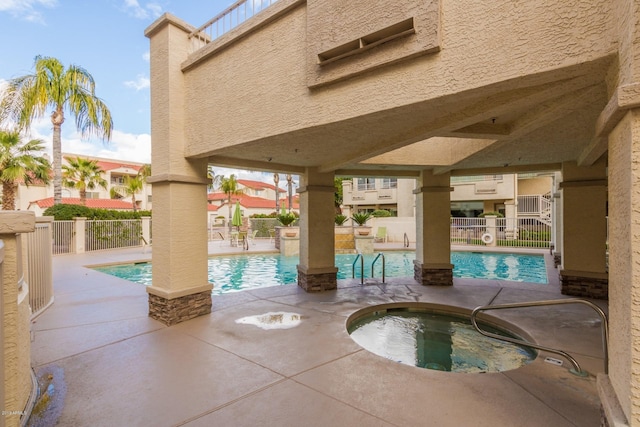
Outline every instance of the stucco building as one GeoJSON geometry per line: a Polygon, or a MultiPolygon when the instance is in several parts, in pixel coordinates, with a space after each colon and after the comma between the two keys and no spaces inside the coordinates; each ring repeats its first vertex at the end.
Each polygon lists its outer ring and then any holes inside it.
{"type": "Polygon", "coordinates": [[[362,176],[416,179],[416,280],[426,285],[452,285],[449,233],[451,176],[533,172],[560,172],[562,280],[564,293],[592,296],[608,294],[611,325],[609,371],[597,380],[606,419],[611,424],[625,419],[631,425],[640,425],[640,359],[638,306],[640,263],[638,200],[640,184],[637,174],[640,138],[640,26],[640,7],[635,0],[617,0],[512,2],[508,1],[353,1],[280,0],[216,39],[206,32],[214,23],[199,29],[171,15],[163,15],[145,31],[151,43],[151,62],[154,211],[154,244],[164,249],[153,253],[154,283],[148,290],[152,315],[170,324],[207,312],[212,304],[206,266],[206,236],[199,231],[206,225],[207,164],[300,175],[300,244],[299,285],[309,291],[335,289],[333,180],[335,176],[362,176]],[[191,303],[202,308],[182,317],[175,315],[191,303]],[[609,267],[606,263],[607,214],[609,219],[609,267]]]}

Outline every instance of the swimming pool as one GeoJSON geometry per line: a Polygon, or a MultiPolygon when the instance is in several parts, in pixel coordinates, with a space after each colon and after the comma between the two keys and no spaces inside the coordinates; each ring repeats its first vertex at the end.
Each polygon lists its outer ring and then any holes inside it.
{"type": "MultiPolygon", "coordinates": [[[[299,260],[298,256],[287,257],[276,254],[251,254],[242,255],[217,256],[209,258],[208,265],[209,281],[214,284],[213,294],[217,294],[293,283],[297,282],[297,267],[299,260]]],[[[453,276],[459,278],[470,278],[491,279],[548,284],[544,256],[537,255],[467,252],[452,252],[451,261],[454,265],[453,276]]],[[[151,263],[138,263],[99,267],[96,270],[144,285],[151,285],[151,263]]],[[[413,277],[415,251],[390,251],[384,253],[386,267],[385,271],[386,277],[413,277]]],[[[338,254],[335,258],[338,269],[338,279],[352,278],[352,267],[356,254],[338,254]]],[[[364,255],[364,278],[371,278],[371,264],[377,254],[364,255]]],[[[376,278],[381,278],[381,262],[379,259],[373,272],[376,278]]],[[[356,277],[360,277],[359,261],[356,266],[356,277]]]]}

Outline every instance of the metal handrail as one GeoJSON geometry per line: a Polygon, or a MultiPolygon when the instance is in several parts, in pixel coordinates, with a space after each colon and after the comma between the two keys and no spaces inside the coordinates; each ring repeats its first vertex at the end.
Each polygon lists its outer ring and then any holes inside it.
{"type": "Polygon", "coordinates": [[[372,263],[371,266],[371,278],[375,277],[374,276],[374,268],[375,264],[380,257],[382,257],[382,281],[381,283],[385,284],[385,259],[384,255],[381,251],[376,257],[372,263]]]}
{"type": "Polygon", "coordinates": [[[363,254],[358,253],[352,264],[352,278],[355,278],[355,265],[359,258],[360,259],[361,273],[361,284],[364,284],[364,259],[362,255],[363,254]]]}
{"type": "Polygon", "coordinates": [[[408,248],[410,244],[408,236],[406,232],[404,234],[404,247],[407,247],[408,248]]]}
{"type": "Polygon", "coordinates": [[[606,315],[602,309],[588,300],[580,299],[563,299],[561,300],[548,300],[483,306],[476,307],[471,314],[471,321],[476,330],[483,335],[489,337],[516,344],[538,349],[560,355],[568,360],[573,366],[577,374],[584,374],[577,361],[569,354],[561,350],[539,345],[526,341],[500,335],[485,331],[480,328],[476,321],[476,317],[479,312],[496,309],[522,308],[529,307],[568,304],[583,304],[588,306],[598,313],[602,321],[602,341],[604,356],[604,364],[605,374],[608,374],[608,323],[606,315]]]}

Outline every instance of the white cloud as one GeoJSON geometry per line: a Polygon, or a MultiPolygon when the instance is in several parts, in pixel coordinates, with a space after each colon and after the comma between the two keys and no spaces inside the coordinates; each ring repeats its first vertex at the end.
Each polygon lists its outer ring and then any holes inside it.
{"type": "MultiPolygon", "coordinates": [[[[94,138],[84,141],[73,125],[66,128],[63,124],[62,134],[62,151],[65,153],[145,163],[151,163],[151,138],[149,134],[134,134],[113,130],[111,141],[107,142],[94,138]]],[[[24,138],[33,139],[42,139],[45,143],[46,153],[52,157],[52,127],[50,119],[46,117],[38,120],[34,123],[29,134],[24,138]]]]}
{"type": "Polygon", "coordinates": [[[143,5],[142,6],[138,0],[124,0],[124,8],[127,13],[132,16],[138,19],[145,19],[154,18],[159,17],[162,12],[162,7],[156,3],[150,2],[143,5]]]}
{"type": "Polygon", "coordinates": [[[57,0],[0,0],[0,12],[7,12],[16,18],[18,18],[26,21],[44,24],[45,20],[42,12],[38,9],[42,7],[51,8],[56,7],[58,3],[57,0]]]}
{"type": "Polygon", "coordinates": [[[151,87],[150,86],[150,79],[147,77],[143,75],[138,75],[136,79],[137,80],[125,81],[124,84],[126,86],[134,89],[137,91],[151,87]]]}
{"type": "Polygon", "coordinates": [[[149,62],[150,62],[150,52],[148,51],[144,53],[143,52],[142,58],[144,61],[149,62]]]}

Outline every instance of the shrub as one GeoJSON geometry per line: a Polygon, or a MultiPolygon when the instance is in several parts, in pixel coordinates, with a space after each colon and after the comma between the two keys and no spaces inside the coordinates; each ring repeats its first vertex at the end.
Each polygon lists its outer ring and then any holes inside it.
{"type": "Polygon", "coordinates": [[[374,217],[389,217],[393,216],[391,212],[389,210],[379,209],[374,211],[370,214],[374,217]]]}
{"type": "Polygon", "coordinates": [[[87,217],[87,218],[91,216],[91,209],[80,205],[58,204],[46,209],[42,215],[49,216],[53,216],[55,220],[71,220],[76,217],[87,217]]]}
{"type": "Polygon", "coordinates": [[[276,218],[283,226],[290,226],[297,220],[297,216],[292,212],[288,212],[290,213],[282,213],[277,215],[276,218]]]}
{"type": "Polygon", "coordinates": [[[53,216],[55,220],[71,220],[77,217],[85,217],[90,220],[113,220],[136,219],[146,216],[151,216],[151,211],[139,211],[135,212],[129,211],[119,211],[103,209],[93,209],[81,205],[59,204],[60,205],[55,205],[45,210],[43,215],[48,216],[53,216]]]}
{"type": "Polygon", "coordinates": [[[362,226],[366,224],[367,220],[371,217],[371,213],[367,212],[357,212],[352,215],[353,222],[354,221],[360,226],[362,226]]]}
{"type": "Polygon", "coordinates": [[[348,220],[348,217],[344,215],[340,214],[338,214],[335,216],[335,220],[334,220],[336,225],[341,226],[348,220]]]}

